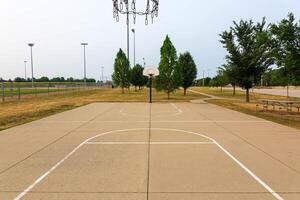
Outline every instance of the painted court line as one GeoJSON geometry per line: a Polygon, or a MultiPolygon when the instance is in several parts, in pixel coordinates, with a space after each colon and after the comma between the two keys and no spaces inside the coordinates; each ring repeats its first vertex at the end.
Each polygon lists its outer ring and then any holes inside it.
{"type": "MultiPolygon", "coordinates": [[[[243,164],[228,151],[221,145],[213,139],[205,135],[199,133],[188,131],[176,129],[156,128],[152,128],[152,130],[169,131],[179,132],[192,134],[195,135],[200,136],[207,139],[211,142],[215,144],[228,156],[246,172],[263,187],[275,198],[278,200],[285,200],[277,193],[266,183],[255,174],[243,164]]],[[[21,193],[16,197],[15,196],[14,200],[19,200],[21,199],[28,193],[38,184],[50,174],[77,151],[84,145],[90,142],[94,139],[108,134],[122,132],[134,131],[143,130],[148,130],[148,128],[138,128],[134,129],[127,129],[111,131],[99,134],[88,139],[81,143],[68,154],[65,157],[52,167],[46,172],[37,179],[21,193]]]]}
{"type": "MultiPolygon", "coordinates": [[[[87,142],[86,145],[146,145],[149,143],[147,142],[87,142]]],[[[187,145],[192,144],[216,144],[213,142],[150,142],[151,145],[168,145],[185,144],[187,145]]]]}

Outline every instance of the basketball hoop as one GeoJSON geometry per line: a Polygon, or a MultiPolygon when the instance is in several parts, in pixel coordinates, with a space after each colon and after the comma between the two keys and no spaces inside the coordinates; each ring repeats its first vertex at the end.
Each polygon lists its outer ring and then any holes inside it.
{"type": "Polygon", "coordinates": [[[158,69],[150,67],[146,68],[143,70],[143,75],[149,77],[154,77],[159,75],[159,73],[158,69]]]}
{"type": "MultiPolygon", "coordinates": [[[[146,6],[146,10],[144,12],[138,11],[136,9],[136,0],[132,0],[131,5],[128,4],[130,4],[129,0],[112,0],[113,2],[113,16],[116,20],[118,23],[119,19],[119,14],[122,14],[133,15],[134,25],[136,21],[136,15],[145,15],[145,24],[148,25],[148,16],[150,15],[152,23],[153,23],[153,21],[154,17],[158,17],[158,12],[159,0],[146,0],[147,2],[146,6]],[[152,5],[150,7],[150,1],[152,2],[152,5]]],[[[127,16],[127,25],[129,22],[129,20],[127,16]]]]}
{"type": "Polygon", "coordinates": [[[159,70],[157,68],[149,67],[147,69],[146,67],[143,71],[143,75],[149,77],[150,94],[150,98],[149,102],[152,103],[152,81],[153,77],[158,76],[159,76],[159,70]]]}

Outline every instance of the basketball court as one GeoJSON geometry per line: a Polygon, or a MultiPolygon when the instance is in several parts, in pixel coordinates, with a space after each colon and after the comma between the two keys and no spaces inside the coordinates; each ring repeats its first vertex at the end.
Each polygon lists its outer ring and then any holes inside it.
{"type": "Polygon", "coordinates": [[[195,103],[95,103],[0,132],[0,199],[26,199],[30,200],[45,199],[60,199],[147,200],[180,200],[184,199],[195,200],[255,200],[259,199],[268,200],[293,200],[300,199],[300,131],[257,118],[203,102],[195,103]]]}

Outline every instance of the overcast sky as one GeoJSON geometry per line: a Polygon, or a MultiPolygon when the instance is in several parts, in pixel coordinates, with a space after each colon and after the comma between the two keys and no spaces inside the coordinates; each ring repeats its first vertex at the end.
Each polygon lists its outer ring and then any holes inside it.
{"type": "MultiPolygon", "coordinates": [[[[104,66],[104,75],[110,77],[112,73],[114,58],[120,47],[126,52],[126,25],[124,15],[117,24],[112,16],[112,0],[0,0],[1,4],[0,9],[0,76],[6,79],[18,76],[24,77],[24,60],[29,60],[30,51],[26,43],[31,42],[35,43],[34,52],[34,71],[35,77],[47,76],[52,77],[62,76],[79,78],[83,77],[83,50],[79,43],[88,41],[87,54],[87,77],[100,78],[101,67],[104,66]]],[[[293,12],[298,20],[300,19],[300,0],[211,0],[207,1],[201,0],[160,0],[159,17],[154,20],[154,24],[144,25],[144,17],[138,17],[136,25],[130,27],[136,29],[136,63],[142,63],[142,58],[145,57],[147,66],[157,66],[160,58],[160,48],[165,36],[169,35],[178,52],[190,51],[196,62],[199,72],[205,71],[211,75],[215,74],[216,68],[224,63],[224,57],[226,53],[219,41],[219,34],[231,26],[233,20],[246,19],[260,20],[265,15],[268,22],[276,22],[285,17],[288,12],[293,12]]],[[[139,8],[144,8],[146,0],[136,0],[139,8]]],[[[133,48],[131,48],[130,62],[133,63],[133,48]]],[[[133,43],[133,38],[131,33],[131,47],[133,43]]],[[[29,63],[27,69],[27,75],[29,75],[29,63]]]]}

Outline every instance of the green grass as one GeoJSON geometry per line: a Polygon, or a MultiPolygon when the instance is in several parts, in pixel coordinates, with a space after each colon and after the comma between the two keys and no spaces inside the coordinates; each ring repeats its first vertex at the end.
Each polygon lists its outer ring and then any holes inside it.
{"type": "Polygon", "coordinates": [[[223,98],[225,99],[217,99],[207,100],[208,102],[233,110],[261,118],[281,124],[295,128],[300,129],[300,116],[295,108],[293,113],[287,113],[285,110],[279,111],[280,110],[264,112],[260,111],[256,111],[257,100],[260,99],[288,100],[296,101],[300,102],[300,98],[292,97],[288,98],[284,96],[280,96],[265,94],[251,93],[251,102],[246,104],[245,99],[245,92],[241,91],[237,91],[235,96],[233,95],[232,90],[227,89],[222,92],[216,88],[206,88],[194,87],[193,90],[208,94],[219,97],[223,98]]]}

